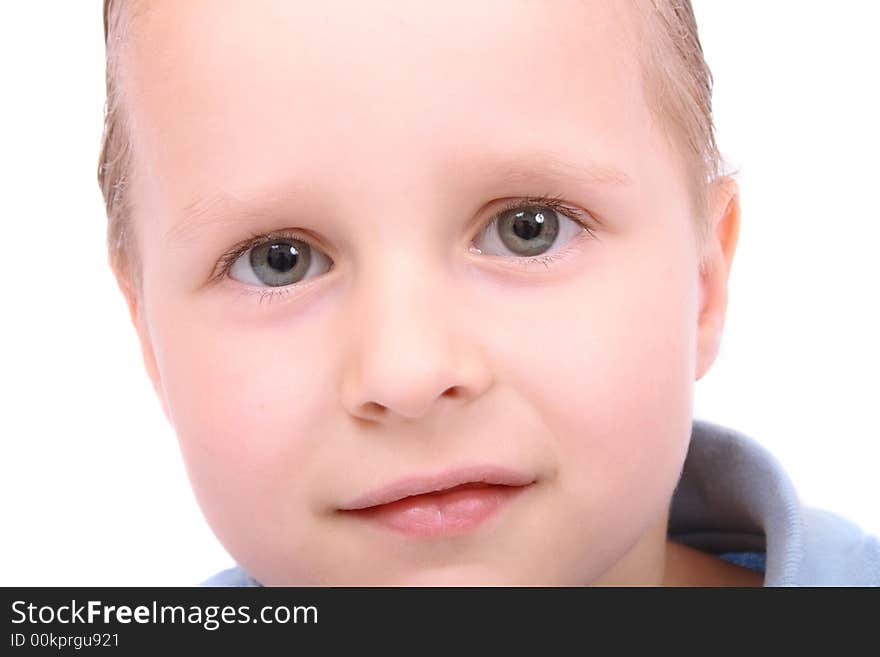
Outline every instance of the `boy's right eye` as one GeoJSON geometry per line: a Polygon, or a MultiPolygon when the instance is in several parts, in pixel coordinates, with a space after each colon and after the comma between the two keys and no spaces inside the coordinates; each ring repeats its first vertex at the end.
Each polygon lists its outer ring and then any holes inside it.
{"type": "Polygon", "coordinates": [[[292,285],[311,275],[318,275],[330,270],[330,259],[316,247],[301,239],[284,236],[280,237],[276,236],[262,240],[248,247],[246,251],[237,255],[229,268],[229,276],[243,283],[256,286],[280,287],[292,285]]]}

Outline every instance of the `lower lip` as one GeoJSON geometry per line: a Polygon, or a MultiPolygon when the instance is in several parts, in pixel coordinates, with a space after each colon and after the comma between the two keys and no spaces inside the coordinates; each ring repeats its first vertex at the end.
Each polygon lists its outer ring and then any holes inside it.
{"type": "Polygon", "coordinates": [[[386,528],[411,536],[424,537],[447,536],[462,534],[474,529],[495,514],[509,501],[528,486],[485,485],[476,487],[459,487],[440,492],[411,496],[392,503],[346,512],[376,523],[386,528]]]}

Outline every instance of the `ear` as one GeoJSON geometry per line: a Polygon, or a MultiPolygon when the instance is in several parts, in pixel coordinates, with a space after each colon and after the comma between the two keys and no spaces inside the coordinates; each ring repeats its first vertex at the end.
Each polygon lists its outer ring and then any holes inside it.
{"type": "Polygon", "coordinates": [[[142,296],[134,287],[128,275],[114,271],[117,283],[126,301],[129,310],[130,318],[136,330],[141,348],[143,362],[156,394],[160,401],[164,413],[169,422],[173,424],[164,391],[152,344],[151,338],[145,318],[144,307],[142,296]]]}
{"type": "Polygon", "coordinates": [[[737,244],[740,226],[740,213],[739,190],[736,181],[730,177],[721,177],[714,182],[710,191],[709,226],[704,252],[704,264],[700,272],[700,305],[698,317],[698,337],[695,379],[701,379],[715,360],[720,346],[727,307],[729,274],[737,244]]]}

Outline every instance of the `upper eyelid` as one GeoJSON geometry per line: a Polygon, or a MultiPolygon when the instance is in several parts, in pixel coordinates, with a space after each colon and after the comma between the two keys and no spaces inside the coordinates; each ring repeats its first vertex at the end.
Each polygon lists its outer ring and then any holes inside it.
{"type": "MultiPolygon", "coordinates": [[[[482,221],[478,224],[481,232],[487,228],[500,217],[502,213],[514,208],[538,205],[544,205],[578,223],[595,237],[595,233],[588,219],[596,220],[595,214],[571,205],[564,200],[561,194],[554,195],[542,194],[535,196],[514,197],[506,200],[500,200],[501,208],[493,209],[488,221],[482,221]]],[[[251,249],[276,239],[285,238],[294,239],[304,242],[312,248],[320,248],[313,238],[300,236],[301,229],[281,229],[262,234],[253,233],[247,238],[239,242],[220,258],[217,265],[215,274],[211,276],[211,280],[225,277],[238,258],[251,249]]]]}
{"type": "Polygon", "coordinates": [[[540,206],[546,206],[563,215],[580,223],[591,232],[596,227],[592,224],[600,224],[601,222],[594,213],[587,211],[563,201],[561,195],[551,196],[543,195],[535,197],[522,197],[511,201],[500,209],[495,211],[492,216],[493,221],[506,211],[517,207],[540,206]]]}

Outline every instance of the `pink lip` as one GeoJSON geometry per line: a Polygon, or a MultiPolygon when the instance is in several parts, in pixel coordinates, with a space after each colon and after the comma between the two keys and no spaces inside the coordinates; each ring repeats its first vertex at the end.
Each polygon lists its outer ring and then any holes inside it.
{"type": "Polygon", "coordinates": [[[394,502],[406,497],[444,490],[465,484],[478,483],[495,484],[509,486],[523,486],[533,482],[535,478],[518,471],[495,466],[482,466],[478,465],[451,470],[436,474],[410,476],[396,481],[389,485],[375,489],[355,499],[341,508],[341,510],[355,510],[394,502]]]}
{"type": "Polygon", "coordinates": [[[437,474],[408,477],[362,495],[339,510],[369,520],[402,533],[415,536],[434,536],[458,534],[474,528],[493,515],[509,500],[535,481],[533,477],[513,470],[492,466],[473,466],[437,474]]]}

